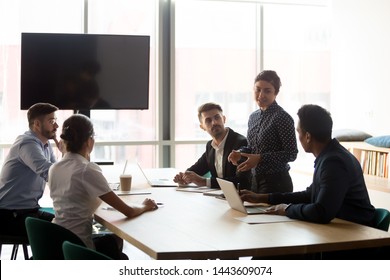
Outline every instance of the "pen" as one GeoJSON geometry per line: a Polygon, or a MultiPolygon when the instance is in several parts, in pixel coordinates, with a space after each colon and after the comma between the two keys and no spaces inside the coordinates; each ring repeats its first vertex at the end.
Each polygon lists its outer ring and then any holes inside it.
{"type": "Polygon", "coordinates": [[[151,192],[141,192],[137,193],[117,193],[118,196],[122,196],[137,195],[144,195],[151,194],[151,192]]]}
{"type": "Polygon", "coordinates": [[[239,195],[240,193],[241,190],[240,189],[240,183],[237,183],[238,193],[239,195]]]}
{"type": "Polygon", "coordinates": [[[103,210],[116,211],[116,209],[112,207],[102,207],[103,210]]]}

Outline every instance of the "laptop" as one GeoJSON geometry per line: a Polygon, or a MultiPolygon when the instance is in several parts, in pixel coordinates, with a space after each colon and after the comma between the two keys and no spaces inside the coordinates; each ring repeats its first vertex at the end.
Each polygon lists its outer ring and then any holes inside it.
{"type": "Polygon", "coordinates": [[[139,163],[137,161],[137,164],[143,175],[151,187],[178,187],[178,184],[173,181],[173,179],[169,179],[168,180],[166,172],[164,175],[164,171],[163,169],[159,170],[156,169],[156,173],[160,172],[161,174],[156,174],[159,175],[158,178],[158,179],[153,178],[149,179],[146,175],[139,163]]]}
{"type": "Polygon", "coordinates": [[[268,206],[261,206],[257,205],[249,206],[244,206],[244,204],[239,195],[234,184],[231,182],[223,179],[217,178],[219,185],[222,190],[225,197],[228,202],[228,203],[231,208],[241,212],[249,215],[254,214],[261,214],[266,213],[266,208],[267,210],[268,206]]]}

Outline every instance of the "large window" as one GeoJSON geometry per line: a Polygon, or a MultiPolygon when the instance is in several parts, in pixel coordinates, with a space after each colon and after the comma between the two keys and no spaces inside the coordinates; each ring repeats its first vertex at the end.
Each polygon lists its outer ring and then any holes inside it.
{"type": "MultiPolygon", "coordinates": [[[[326,1],[297,1],[281,1],[288,4],[257,1],[179,0],[173,1],[151,0],[0,0],[0,162],[2,162],[16,136],[27,130],[26,111],[20,111],[20,33],[26,32],[118,34],[150,35],[150,83],[149,110],[134,110],[91,110],[91,116],[96,132],[96,146],[92,158],[97,161],[113,161],[121,165],[126,160],[138,160],[145,167],[160,167],[170,165],[183,169],[194,163],[204,150],[205,143],[211,137],[200,128],[197,116],[197,106],[210,101],[220,103],[227,118],[227,126],[245,135],[249,114],[256,109],[252,94],[253,80],[261,69],[274,69],[279,73],[283,85],[277,100],[295,119],[297,109],[301,104],[312,102],[329,107],[330,62],[329,39],[330,34],[328,8],[318,4],[326,1]]],[[[58,115],[60,124],[73,111],[60,111],[58,115]]]]}
{"type": "MultiPolygon", "coordinates": [[[[330,36],[330,20],[328,8],[316,6],[286,5],[263,5],[263,44],[262,55],[264,69],[273,69],[277,71],[282,81],[282,87],[276,101],[297,121],[297,111],[303,104],[314,103],[330,110],[330,89],[331,83],[330,79],[331,69],[330,36]]],[[[298,140],[298,158],[292,165],[306,166],[311,168],[315,157],[310,153],[305,153],[298,140]]]]}
{"type": "MultiPolygon", "coordinates": [[[[156,15],[156,1],[106,0],[87,1],[85,6],[84,0],[59,1],[47,0],[26,0],[22,1],[0,0],[1,20],[0,71],[1,75],[0,82],[1,118],[0,122],[2,150],[2,160],[8,151],[7,146],[12,143],[16,136],[27,129],[26,111],[20,111],[20,45],[22,32],[75,33],[150,35],[151,40],[150,63],[150,87],[149,110],[91,110],[91,118],[95,126],[96,136],[96,145],[91,159],[98,161],[113,161],[117,163],[122,163],[129,158],[142,161],[144,166],[151,167],[155,165],[158,157],[157,153],[158,133],[156,122],[156,66],[156,43],[155,39],[156,15]]],[[[69,111],[59,111],[58,115],[59,125],[73,112],[69,111]]]]}
{"type": "MultiPolygon", "coordinates": [[[[253,109],[251,90],[254,78],[259,66],[256,56],[258,35],[260,31],[257,23],[258,15],[258,5],[253,3],[247,3],[216,1],[176,1],[175,10],[175,140],[204,139],[210,139],[209,135],[199,127],[199,121],[197,115],[197,107],[206,102],[215,102],[221,105],[227,118],[227,125],[236,131],[246,135],[247,117],[253,109]]],[[[187,144],[176,146],[175,166],[179,168],[185,168],[194,162],[194,159],[184,155],[198,155],[206,150],[204,146],[187,144]]]]}
{"type": "MultiPolygon", "coordinates": [[[[82,32],[82,14],[83,1],[79,0],[62,1],[42,0],[29,1],[25,0],[16,1],[10,0],[1,0],[0,3],[0,139],[1,147],[0,162],[2,163],[5,157],[8,152],[8,148],[18,135],[28,130],[26,111],[20,111],[20,70],[21,32],[49,32],[78,33],[82,32]]],[[[63,120],[73,112],[62,111],[58,113],[58,119],[63,120]]]]}
{"type": "Polygon", "coordinates": [[[330,63],[331,59],[330,52],[330,37],[329,12],[327,8],[314,6],[302,6],[264,5],[263,14],[263,62],[264,68],[271,69],[275,69],[281,77],[282,83],[281,93],[277,100],[295,117],[298,109],[302,104],[314,102],[326,108],[330,107],[330,63]]]}
{"type": "Polygon", "coordinates": [[[150,167],[155,166],[158,158],[157,149],[158,134],[157,115],[156,70],[156,17],[157,1],[121,0],[96,0],[92,1],[88,1],[88,33],[107,34],[116,34],[149,35],[151,40],[150,53],[149,110],[125,110],[113,111],[91,110],[91,117],[96,128],[97,141],[120,141],[116,146],[96,146],[94,154],[95,158],[102,160],[108,160],[120,163],[132,159],[142,162],[143,166],[150,167]]]}
{"type": "MultiPolygon", "coordinates": [[[[327,7],[321,6],[310,6],[291,4],[263,4],[259,1],[211,1],[194,0],[190,1],[176,1],[175,10],[175,136],[176,143],[175,166],[183,169],[189,167],[194,161],[193,157],[183,156],[190,154],[200,156],[205,150],[204,145],[185,143],[189,139],[210,139],[209,135],[199,128],[199,122],[197,118],[197,107],[205,102],[212,101],[221,105],[227,118],[226,125],[239,132],[246,135],[248,117],[256,108],[252,92],[254,78],[262,69],[271,69],[277,71],[282,81],[281,91],[276,100],[295,120],[298,108],[304,103],[316,103],[328,109],[330,104],[330,20],[327,7]]],[[[299,155],[305,157],[303,150],[299,155]]]]}

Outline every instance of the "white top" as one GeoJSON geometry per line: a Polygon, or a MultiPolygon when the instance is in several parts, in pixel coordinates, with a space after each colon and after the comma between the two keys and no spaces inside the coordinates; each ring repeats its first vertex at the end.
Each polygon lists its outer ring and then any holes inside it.
{"type": "Polygon", "coordinates": [[[215,150],[215,166],[217,174],[218,177],[223,178],[223,160],[224,148],[228,134],[229,134],[229,129],[228,131],[223,139],[218,146],[214,141],[214,139],[211,144],[211,145],[215,150]]]}
{"type": "Polygon", "coordinates": [[[53,205],[55,212],[55,218],[53,222],[62,226],[70,230],[79,236],[88,248],[94,248],[92,237],[92,225],[94,212],[98,208],[102,201],[99,197],[111,191],[107,181],[103,175],[101,169],[97,164],[89,162],[87,159],[78,154],[72,153],[66,153],[62,159],[51,167],[49,171],[49,181],[50,195],[53,201],[53,205]]]}

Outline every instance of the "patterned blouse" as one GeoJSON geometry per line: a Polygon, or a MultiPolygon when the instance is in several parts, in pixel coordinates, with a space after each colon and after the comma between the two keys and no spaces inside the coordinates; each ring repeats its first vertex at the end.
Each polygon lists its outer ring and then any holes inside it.
{"type": "Polygon", "coordinates": [[[264,111],[258,109],[250,115],[248,123],[248,131],[247,135],[248,145],[252,154],[261,154],[261,162],[251,171],[255,174],[263,175],[279,173],[290,169],[288,162],[292,162],[296,159],[298,151],[293,118],[281,107],[275,102],[264,111]]]}

